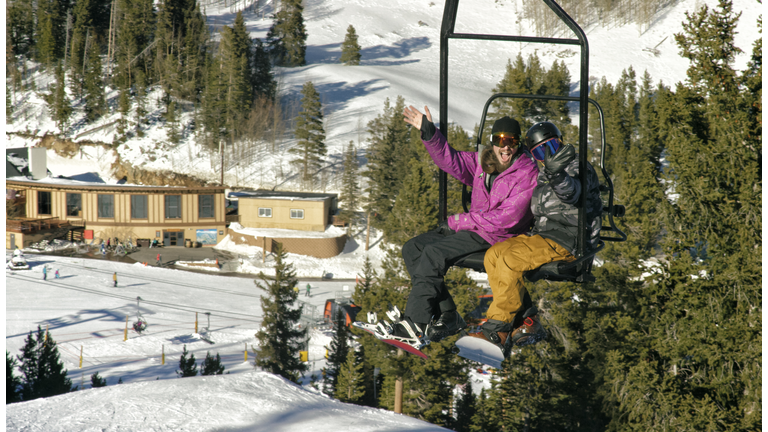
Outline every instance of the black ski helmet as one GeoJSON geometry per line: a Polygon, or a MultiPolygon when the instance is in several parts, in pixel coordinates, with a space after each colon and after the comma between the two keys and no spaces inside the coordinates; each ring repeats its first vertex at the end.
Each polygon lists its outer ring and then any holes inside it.
{"type": "Polygon", "coordinates": [[[535,145],[552,138],[559,138],[562,142],[562,134],[559,130],[553,123],[545,121],[546,122],[540,122],[535,124],[527,131],[525,140],[529,149],[533,148],[535,145]]]}

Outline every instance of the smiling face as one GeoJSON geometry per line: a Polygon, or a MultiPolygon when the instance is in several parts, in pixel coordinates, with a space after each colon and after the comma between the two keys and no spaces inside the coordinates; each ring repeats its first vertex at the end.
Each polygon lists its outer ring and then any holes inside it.
{"type": "Polygon", "coordinates": [[[500,172],[505,170],[511,166],[513,158],[517,150],[516,146],[514,147],[510,145],[506,145],[503,147],[493,146],[493,150],[495,155],[499,162],[500,168],[500,172]]]}

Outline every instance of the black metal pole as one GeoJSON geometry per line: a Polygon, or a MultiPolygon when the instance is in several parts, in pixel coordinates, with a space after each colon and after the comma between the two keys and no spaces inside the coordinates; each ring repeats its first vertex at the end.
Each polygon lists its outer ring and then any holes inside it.
{"type": "MultiPolygon", "coordinates": [[[[449,58],[448,41],[454,29],[459,0],[446,0],[441,28],[440,39],[440,57],[439,110],[440,120],[439,127],[441,131],[447,138],[448,120],[448,62],[449,58]]],[[[441,170],[439,171],[438,222],[444,221],[447,217],[447,173],[441,170]]]]}

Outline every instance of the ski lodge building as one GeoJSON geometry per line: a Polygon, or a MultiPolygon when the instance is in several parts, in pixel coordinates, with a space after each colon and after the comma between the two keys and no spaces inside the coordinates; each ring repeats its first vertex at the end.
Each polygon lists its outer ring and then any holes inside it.
{"type": "Polygon", "coordinates": [[[186,241],[199,242],[201,246],[213,246],[223,238],[226,228],[224,187],[166,187],[123,185],[108,185],[47,177],[41,180],[6,179],[6,205],[19,207],[16,214],[6,220],[6,248],[23,247],[44,239],[66,237],[71,240],[96,240],[116,238],[123,242],[130,237],[135,243],[141,239],[156,240],[166,246],[184,246],[186,241]]]}

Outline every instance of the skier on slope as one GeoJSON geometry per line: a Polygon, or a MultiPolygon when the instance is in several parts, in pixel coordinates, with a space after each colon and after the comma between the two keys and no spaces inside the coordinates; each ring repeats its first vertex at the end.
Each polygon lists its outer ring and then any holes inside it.
{"type": "Polygon", "coordinates": [[[576,252],[578,233],[578,204],[582,193],[587,193],[586,224],[589,234],[588,250],[597,247],[600,232],[602,204],[599,189],[599,180],[592,165],[587,163],[587,191],[582,191],[579,173],[579,163],[575,149],[571,144],[563,145],[561,131],[551,122],[541,122],[532,126],[526,134],[526,140],[533,156],[540,163],[540,170],[531,202],[535,225],[530,233],[512,238],[494,245],[486,252],[484,264],[493,294],[493,300],[487,312],[487,322],[481,326],[481,332],[469,335],[497,344],[506,356],[513,345],[520,346],[536,342],[546,337],[546,332],[540,323],[523,282],[523,273],[554,261],[574,261],[576,252]]]}
{"type": "Polygon", "coordinates": [[[444,274],[458,259],[473,253],[485,251],[493,244],[524,233],[530,229],[533,218],[529,205],[538,172],[535,162],[520,141],[521,130],[518,122],[506,116],[493,123],[490,139],[492,146],[479,153],[458,151],[450,146],[441,131],[435,128],[429,109],[425,106],[426,115],[411,106],[404,110],[405,121],[421,131],[421,138],[435,164],[441,169],[472,188],[472,207],[469,212],[452,215],[435,229],[410,239],[403,247],[402,254],[412,282],[412,289],[401,321],[394,323],[392,335],[416,341],[425,335],[430,341],[438,341],[467,327],[444,283],[444,274]]]}

